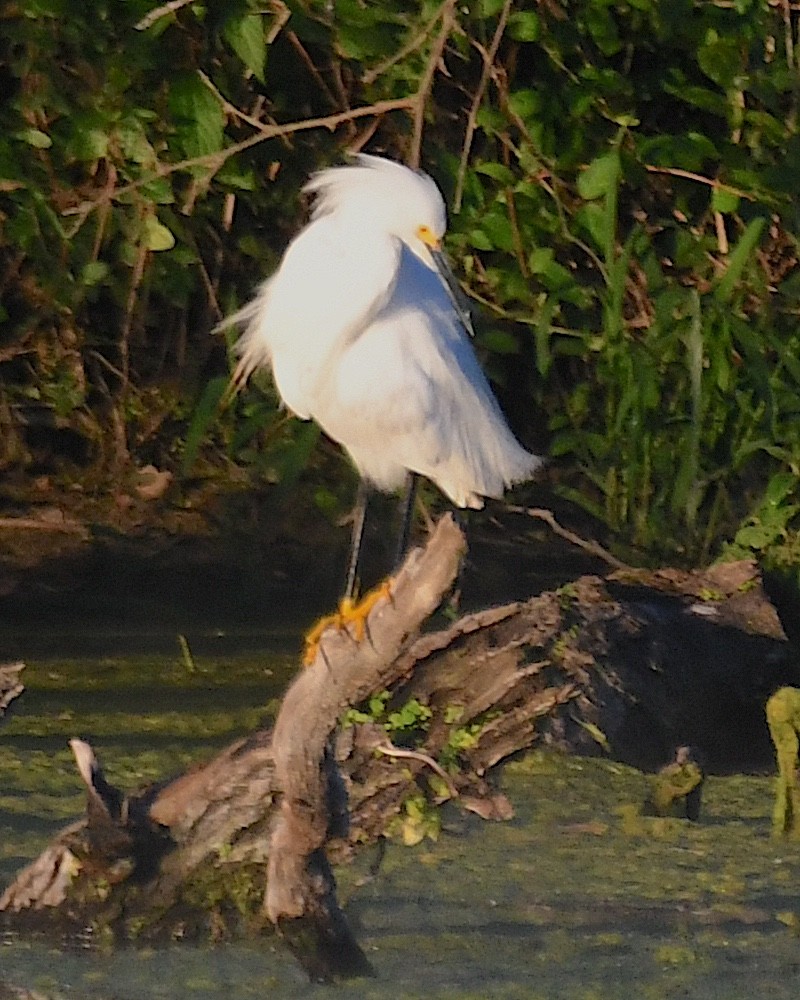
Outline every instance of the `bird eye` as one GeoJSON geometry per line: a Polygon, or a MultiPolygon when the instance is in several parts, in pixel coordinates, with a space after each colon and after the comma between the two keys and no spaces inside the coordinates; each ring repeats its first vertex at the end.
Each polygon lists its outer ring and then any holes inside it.
{"type": "Polygon", "coordinates": [[[438,246],[439,241],[429,226],[425,225],[420,225],[417,230],[417,236],[425,245],[432,247],[438,246]]]}

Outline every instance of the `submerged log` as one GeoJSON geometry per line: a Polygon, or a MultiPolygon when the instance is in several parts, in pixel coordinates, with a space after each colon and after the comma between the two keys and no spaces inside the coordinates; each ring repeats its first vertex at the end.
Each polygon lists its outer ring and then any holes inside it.
{"type": "Polygon", "coordinates": [[[451,518],[444,518],[425,548],[411,554],[393,582],[390,598],[379,600],[368,617],[365,640],[332,628],[324,633],[313,665],[301,671],[285,696],[273,731],[259,731],[173,781],[126,796],[109,786],[90,747],[73,740],[73,750],[87,790],[87,816],[60,833],[44,853],[5,890],[0,903],[6,926],[79,930],[90,924],[119,937],[172,938],[202,933],[218,936],[276,927],[316,980],[369,972],[369,967],[338,908],[330,863],[348,859],[360,846],[391,836],[413,844],[437,821],[436,805],[448,799],[489,819],[507,819],[514,807],[493,787],[491,770],[509,756],[537,744],[580,753],[605,753],[652,770],[672,757],[676,745],[689,744],[702,756],[705,770],[769,766],[773,758],[763,705],[774,689],[800,681],[793,651],[760,587],[756,566],[740,562],[700,573],[618,571],[605,578],[591,576],[526,601],[467,614],[448,627],[418,636],[419,630],[454,582],[464,540],[451,518]]]}

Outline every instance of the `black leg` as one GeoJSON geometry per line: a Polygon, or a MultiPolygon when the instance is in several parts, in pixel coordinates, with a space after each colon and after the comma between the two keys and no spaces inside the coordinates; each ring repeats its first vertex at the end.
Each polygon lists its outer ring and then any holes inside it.
{"type": "Polygon", "coordinates": [[[345,587],[344,597],[351,600],[355,595],[358,583],[358,571],[366,514],[369,492],[369,488],[363,479],[359,479],[359,481],[353,513],[353,521],[350,552],[345,587]]]}
{"type": "Polygon", "coordinates": [[[401,510],[401,522],[394,568],[398,567],[402,561],[407,551],[410,535],[416,498],[418,475],[412,472],[408,474],[401,510]]]}

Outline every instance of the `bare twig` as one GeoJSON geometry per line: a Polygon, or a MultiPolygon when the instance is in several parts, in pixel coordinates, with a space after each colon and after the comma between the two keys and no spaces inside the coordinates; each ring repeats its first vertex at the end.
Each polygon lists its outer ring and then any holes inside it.
{"type": "Polygon", "coordinates": [[[283,0],[272,0],[271,6],[275,16],[275,20],[268,33],[266,39],[267,46],[270,46],[276,39],[283,27],[289,20],[291,16],[291,11],[283,0]]]}
{"type": "Polygon", "coordinates": [[[420,84],[414,98],[414,123],[411,147],[409,155],[409,165],[415,168],[419,167],[421,156],[421,147],[425,108],[427,99],[430,95],[436,71],[443,55],[444,49],[455,22],[455,0],[446,0],[440,11],[441,17],[441,27],[428,59],[420,84]]]}
{"type": "Polygon", "coordinates": [[[418,98],[412,97],[387,100],[335,114],[298,121],[282,125],[269,125],[259,124],[257,134],[217,152],[190,158],[175,163],[161,164],[144,176],[110,192],[104,191],[100,197],[92,201],[86,201],[63,212],[65,216],[81,216],[77,230],[90,213],[107,203],[151,183],[156,179],[198,166],[207,167],[211,176],[217,172],[231,157],[264,141],[311,129],[326,128],[332,131],[340,124],[363,117],[378,116],[400,110],[416,110],[418,98]]]}
{"type": "Polygon", "coordinates": [[[507,509],[512,512],[526,515],[545,522],[555,534],[585,551],[601,559],[616,569],[632,569],[629,565],[621,561],[597,542],[591,539],[585,539],[558,524],[551,510],[536,508],[530,508],[513,505],[507,505],[507,509]]]}
{"type": "Polygon", "coordinates": [[[226,99],[204,71],[198,69],[197,73],[204,85],[211,91],[221,104],[226,113],[248,124],[259,132],[264,127],[264,123],[233,105],[226,99]]]}
{"type": "Polygon", "coordinates": [[[170,1],[152,10],[139,21],[135,26],[136,30],[146,30],[152,26],[155,22],[163,17],[175,12],[175,11],[196,1],[194,0],[168,0],[170,1]]]}
{"type": "Polygon", "coordinates": [[[713,214],[719,252],[723,255],[727,255],[729,251],[729,245],[724,222],[724,218],[721,212],[715,211],[713,214]]]}
{"type": "MultiPolygon", "coordinates": [[[[505,194],[512,237],[516,259],[522,277],[527,280],[531,277],[526,254],[524,242],[519,224],[514,188],[509,185],[505,189],[505,194]]],[[[502,149],[504,164],[510,166],[510,155],[508,145],[503,143],[502,149]]]]}
{"type": "Polygon", "coordinates": [[[85,525],[67,518],[52,518],[0,517],[0,529],[17,530],[41,530],[55,532],[72,533],[87,537],[89,533],[85,525]]]}
{"type": "Polygon", "coordinates": [[[294,31],[288,31],[287,34],[288,39],[300,58],[301,61],[326,97],[332,107],[338,107],[337,97],[330,88],[301,41],[294,31]]]}
{"type": "Polygon", "coordinates": [[[493,38],[488,51],[482,54],[483,58],[483,66],[480,80],[474,95],[468,116],[461,156],[458,169],[454,197],[454,211],[459,212],[461,205],[467,165],[475,132],[477,127],[477,116],[491,75],[494,62],[508,19],[511,9],[513,0],[505,0],[493,38]]]}
{"type": "Polygon", "coordinates": [[[679,168],[659,167],[648,164],[644,166],[648,172],[657,173],[685,178],[700,183],[718,190],[727,192],[752,201],[756,200],[755,196],[745,191],[722,182],[714,178],[710,178],[690,171],[679,168]]]}
{"type": "Polygon", "coordinates": [[[791,11],[792,5],[786,0],[781,0],[782,16],[784,24],[784,42],[787,65],[791,68],[795,68],[795,48],[794,44],[791,11]]]}
{"type": "Polygon", "coordinates": [[[387,740],[378,744],[375,749],[386,756],[399,759],[409,759],[416,760],[429,766],[446,784],[451,797],[458,798],[459,792],[451,778],[437,762],[429,755],[421,751],[399,748],[387,740]]]}

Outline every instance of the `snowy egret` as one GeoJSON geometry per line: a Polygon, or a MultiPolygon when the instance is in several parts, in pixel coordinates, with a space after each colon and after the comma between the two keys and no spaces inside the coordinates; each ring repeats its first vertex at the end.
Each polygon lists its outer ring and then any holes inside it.
{"type": "MultiPolygon", "coordinates": [[[[531,477],[543,460],[522,448],[509,429],[476,358],[468,336],[469,323],[440,248],[446,227],[445,203],[431,177],[379,156],[360,154],[353,165],[325,169],[313,175],[303,190],[315,196],[310,222],[290,243],[275,274],[263,282],[253,300],[225,322],[245,328],[236,348],[240,357],[233,381],[240,386],[257,367],[268,366],[285,406],[300,419],[315,420],[327,435],[346,449],[364,483],[387,493],[401,488],[413,473],[429,478],[458,507],[481,508],[485,497],[499,498],[508,486],[531,477]]],[[[355,528],[347,590],[353,590],[364,504],[355,528]]]]}

